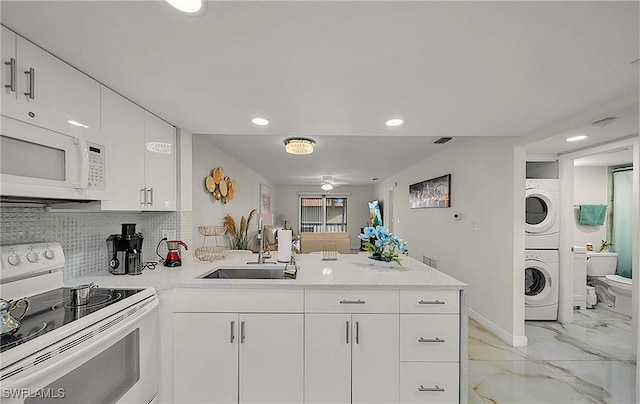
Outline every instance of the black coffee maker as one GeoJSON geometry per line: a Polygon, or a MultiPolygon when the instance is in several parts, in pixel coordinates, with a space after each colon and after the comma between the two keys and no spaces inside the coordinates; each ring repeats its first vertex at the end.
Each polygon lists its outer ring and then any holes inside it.
{"type": "Polygon", "coordinates": [[[141,233],[136,233],[135,228],[136,224],[132,223],[122,223],[122,234],[111,234],[106,240],[109,257],[109,269],[112,274],[119,275],[123,274],[138,275],[142,273],[143,266],[142,249],[143,237],[141,233]]]}

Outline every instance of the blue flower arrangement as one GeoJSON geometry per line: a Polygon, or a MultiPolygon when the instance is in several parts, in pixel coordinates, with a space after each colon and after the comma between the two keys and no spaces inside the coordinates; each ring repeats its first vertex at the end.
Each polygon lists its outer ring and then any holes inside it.
{"type": "Polygon", "coordinates": [[[363,233],[357,237],[364,241],[363,245],[366,251],[371,254],[370,258],[380,261],[390,262],[393,261],[402,266],[400,261],[398,252],[406,255],[408,252],[406,242],[389,232],[388,230],[381,226],[374,227],[366,227],[363,229],[363,233]]]}

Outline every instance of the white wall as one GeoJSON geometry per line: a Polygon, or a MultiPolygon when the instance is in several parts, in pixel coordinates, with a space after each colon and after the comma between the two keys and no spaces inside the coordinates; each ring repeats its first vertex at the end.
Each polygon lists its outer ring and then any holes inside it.
{"type": "MultiPolygon", "coordinates": [[[[360,232],[360,228],[367,224],[369,220],[369,214],[367,202],[375,198],[374,186],[362,185],[360,186],[337,186],[331,193],[325,192],[327,194],[351,193],[347,198],[347,226],[351,239],[351,248],[355,249],[360,247],[360,242],[357,237],[360,232]]],[[[278,203],[276,220],[278,224],[282,224],[281,219],[282,215],[286,214],[289,219],[287,226],[293,228],[297,234],[299,227],[299,198],[298,193],[302,192],[315,193],[322,192],[318,186],[278,186],[276,192],[278,203]]]]}
{"type": "Polygon", "coordinates": [[[438,269],[468,284],[468,294],[471,313],[498,336],[514,345],[527,344],[524,332],[524,233],[525,149],[510,138],[483,138],[457,139],[442,152],[386,179],[376,187],[377,196],[382,199],[389,188],[394,187],[394,234],[408,241],[409,255],[421,261],[423,255],[440,260],[438,269]],[[408,189],[410,184],[451,173],[451,208],[408,209],[408,189]],[[457,221],[452,218],[454,212],[461,214],[463,220],[457,221]]]}
{"type": "MultiPolygon", "coordinates": [[[[602,204],[607,205],[608,201],[608,176],[607,167],[600,166],[596,167],[574,167],[574,205],[589,204],[602,204]]],[[[609,218],[609,211],[607,214],[604,225],[598,226],[586,226],[578,224],[578,210],[576,207],[573,212],[575,228],[574,233],[574,245],[579,246],[585,246],[587,242],[591,242],[596,250],[600,247],[601,240],[607,240],[607,225],[609,218]]]]}
{"type": "MultiPolygon", "coordinates": [[[[238,223],[242,215],[247,217],[252,209],[256,209],[256,215],[259,209],[260,193],[260,183],[268,185],[271,189],[271,201],[272,213],[277,210],[277,198],[274,185],[256,172],[250,169],[219,149],[203,135],[193,135],[192,141],[193,149],[193,237],[195,248],[202,245],[203,237],[197,231],[198,226],[209,225],[222,225],[223,218],[227,213],[231,214],[238,223]],[[221,201],[216,200],[211,193],[206,190],[204,182],[206,177],[211,174],[212,170],[218,167],[223,167],[226,175],[235,180],[238,186],[234,199],[223,205],[221,201]]],[[[250,233],[257,229],[257,218],[251,221],[250,233]]],[[[227,243],[221,235],[218,241],[227,243]]],[[[215,245],[212,239],[207,245],[215,245]]]]}

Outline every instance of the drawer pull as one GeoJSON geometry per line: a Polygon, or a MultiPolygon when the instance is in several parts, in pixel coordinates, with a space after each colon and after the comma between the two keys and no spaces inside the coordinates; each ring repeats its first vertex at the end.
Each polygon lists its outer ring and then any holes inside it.
{"type": "Polygon", "coordinates": [[[417,303],[423,305],[441,305],[446,303],[443,301],[438,300],[432,301],[427,301],[421,300],[417,303]]]}
{"type": "Polygon", "coordinates": [[[354,301],[346,300],[342,300],[338,303],[343,304],[365,304],[366,302],[362,300],[359,299],[354,301]]]}
{"type": "Polygon", "coordinates": [[[422,384],[418,390],[420,392],[444,392],[445,390],[446,389],[439,387],[437,384],[435,387],[431,388],[425,388],[422,384]]]}
{"type": "Polygon", "coordinates": [[[418,342],[423,343],[427,342],[431,343],[432,342],[439,343],[443,343],[446,341],[443,339],[439,339],[441,338],[436,337],[433,339],[426,339],[422,337],[421,336],[418,340],[418,342]]]}

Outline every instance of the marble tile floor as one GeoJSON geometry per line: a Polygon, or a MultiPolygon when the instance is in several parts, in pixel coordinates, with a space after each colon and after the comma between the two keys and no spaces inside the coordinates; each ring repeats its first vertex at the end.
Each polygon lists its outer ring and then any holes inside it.
{"type": "Polygon", "coordinates": [[[525,322],[525,332],[529,345],[525,348],[515,348],[505,343],[473,320],[469,319],[469,403],[603,403],[628,404],[635,403],[636,360],[633,350],[631,318],[603,308],[574,310],[574,323],[564,325],[557,322],[529,321],[525,322]]]}

